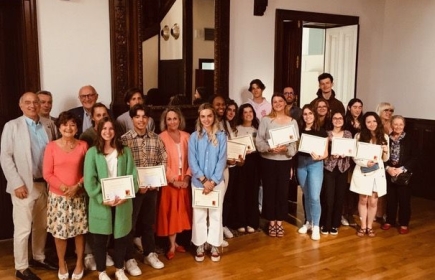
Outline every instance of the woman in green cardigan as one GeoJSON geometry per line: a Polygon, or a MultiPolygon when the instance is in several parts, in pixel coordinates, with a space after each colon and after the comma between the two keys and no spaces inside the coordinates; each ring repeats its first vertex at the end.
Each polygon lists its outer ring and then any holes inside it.
{"type": "Polygon", "coordinates": [[[123,269],[126,256],[126,249],[131,241],[130,234],[132,226],[132,200],[115,197],[108,201],[103,201],[100,179],[129,175],[133,175],[134,191],[138,192],[137,176],[137,172],[133,158],[130,149],[122,146],[118,140],[114,122],[109,118],[105,116],[98,124],[96,145],[88,150],[85,158],[84,171],[84,182],[86,191],[89,197],[89,231],[93,234],[94,246],[94,253],[100,280],[111,280],[106,273],[106,245],[110,235],[114,234],[114,255],[113,257],[116,269],[116,279],[128,279],[125,274],[123,269]]]}

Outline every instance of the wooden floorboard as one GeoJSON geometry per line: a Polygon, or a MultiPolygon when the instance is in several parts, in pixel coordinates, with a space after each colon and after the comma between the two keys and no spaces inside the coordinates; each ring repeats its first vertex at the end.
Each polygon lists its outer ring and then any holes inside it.
{"type": "MultiPolygon", "coordinates": [[[[253,234],[246,234],[229,240],[230,246],[225,248],[220,262],[213,264],[208,255],[203,263],[195,262],[193,256],[193,247],[189,253],[177,253],[174,259],[169,262],[162,254],[160,258],[165,264],[165,268],[161,270],[155,270],[139,261],[143,274],[138,277],[130,277],[130,279],[266,279],[429,279],[435,279],[435,212],[434,201],[417,198],[413,198],[413,212],[410,227],[410,234],[400,236],[395,228],[383,232],[375,222],[375,228],[378,235],[374,238],[365,237],[361,239],[355,235],[355,229],[350,227],[340,227],[338,236],[322,235],[320,241],[312,241],[308,235],[301,235],[297,233],[297,228],[301,225],[302,213],[299,205],[295,215],[291,219],[295,224],[285,223],[285,238],[270,238],[265,233],[260,231],[253,234]]],[[[0,279],[14,279],[12,240],[0,242],[0,279]]],[[[57,272],[40,270],[34,270],[44,280],[57,280],[57,272]]],[[[84,279],[98,279],[97,272],[86,272],[84,279]]],[[[109,267],[107,273],[114,279],[114,267],[109,267]]],[[[69,258],[70,268],[72,271],[74,260],[69,258]]]]}

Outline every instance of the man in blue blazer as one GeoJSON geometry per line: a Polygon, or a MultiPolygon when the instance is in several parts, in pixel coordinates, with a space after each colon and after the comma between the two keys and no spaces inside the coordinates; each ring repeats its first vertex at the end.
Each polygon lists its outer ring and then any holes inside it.
{"type": "Polygon", "coordinates": [[[48,262],[45,258],[46,227],[47,221],[47,186],[42,177],[42,164],[45,147],[49,141],[54,140],[55,134],[55,126],[52,120],[39,117],[40,103],[36,94],[32,92],[26,92],[21,97],[18,104],[24,115],[5,124],[2,135],[0,158],[2,169],[7,181],[7,186],[6,190],[11,196],[13,207],[14,239],[14,254],[16,277],[25,280],[36,280],[41,279],[29,269],[29,265],[48,269],[57,270],[57,266],[48,262]],[[33,260],[28,261],[28,239],[32,232],[32,248],[33,260]]]}
{"type": "Polygon", "coordinates": [[[79,92],[78,97],[82,105],[78,107],[68,110],[79,118],[78,129],[76,136],[78,139],[84,130],[85,131],[92,126],[92,117],[91,110],[93,106],[98,100],[98,94],[93,86],[87,85],[80,88],[79,92]]]}

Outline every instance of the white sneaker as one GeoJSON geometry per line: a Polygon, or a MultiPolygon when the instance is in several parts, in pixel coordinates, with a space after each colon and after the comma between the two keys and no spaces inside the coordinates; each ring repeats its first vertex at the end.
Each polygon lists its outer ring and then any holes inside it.
{"type": "Polygon", "coordinates": [[[223,227],[223,233],[225,238],[230,239],[234,237],[233,233],[227,228],[229,227],[223,227]]]}
{"type": "Polygon", "coordinates": [[[248,233],[254,233],[256,230],[253,228],[249,226],[247,226],[247,228],[246,228],[248,233]]]}
{"type": "Polygon", "coordinates": [[[156,269],[161,269],[165,266],[164,265],[158,258],[158,256],[156,253],[152,252],[149,255],[144,258],[144,263],[149,265],[156,269]]]}
{"type": "Polygon", "coordinates": [[[306,224],[305,224],[300,228],[298,229],[298,233],[302,234],[306,234],[310,229],[311,231],[312,226],[311,225],[307,220],[306,224]]]}
{"type": "Polygon", "coordinates": [[[349,226],[350,225],[347,219],[343,216],[341,216],[341,224],[344,226],[349,226]]]}
{"type": "Polygon", "coordinates": [[[320,240],[320,230],[319,226],[313,226],[312,228],[312,232],[311,239],[316,241],[319,240],[320,240]]]}
{"type": "Polygon", "coordinates": [[[111,256],[107,253],[106,256],[106,266],[113,266],[114,264],[114,262],[111,256]]]}
{"type": "Polygon", "coordinates": [[[124,270],[125,269],[119,269],[115,272],[115,276],[117,280],[129,280],[127,276],[125,275],[124,270]]]}
{"type": "Polygon", "coordinates": [[[139,237],[135,237],[134,239],[133,237],[133,242],[136,249],[141,253],[143,252],[143,248],[141,238],[139,237]]]}
{"type": "Polygon", "coordinates": [[[129,259],[125,264],[125,268],[130,275],[133,276],[138,276],[142,274],[142,272],[140,268],[139,268],[137,263],[135,259],[129,259]]]}
{"type": "Polygon", "coordinates": [[[225,240],[223,240],[221,244],[221,247],[228,247],[229,245],[229,243],[225,240]]]}
{"type": "Polygon", "coordinates": [[[110,278],[105,271],[101,272],[100,271],[98,278],[100,280],[111,280],[110,278]]]}
{"type": "Polygon", "coordinates": [[[95,259],[93,255],[94,254],[87,254],[85,257],[84,261],[84,265],[87,270],[94,271],[96,270],[96,264],[95,259]]]}
{"type": "Polygon", "coordinates": [[[236,230],[241,233],[245,233],[246,231],[247,230],[243,227],[241,227],[236,230]]]}

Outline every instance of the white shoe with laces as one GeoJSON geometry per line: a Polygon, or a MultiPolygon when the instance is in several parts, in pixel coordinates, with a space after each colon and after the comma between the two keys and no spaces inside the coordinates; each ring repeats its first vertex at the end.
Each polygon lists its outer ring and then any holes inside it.
{"type": "Polygon", "coordinates": [[[140,268],[139,268],[137,263],[135,259],[129,259],[125,264],[125,268],[130,275],[133,276],[138,276],[142,274],[142,272],[140,268]]]}
{"type": "Polygon", "coordinates": [[[129,280],[127,276],[125,274],[124,269],[119,269],[115,272],[115,276],[117,280],[129,280]]]}
{"type": "Polygon", "coordinates": [[[107,275],[106,271],[102,271],[104,272],[100,272],[98,278],[100,280],[111,280],[109,276],[107,275]]]}
{"type": "Polygon", "coordinates": [[[225,238],[230,239],[234,237],[233,233],[232,233],[230,229],[229,231],[229,228],[225,226],[224,228],[223,226],[223,233],[225,238]]]}
{"type": "Polygon", "coordinates": [[[308,231],[312,229],[312,227],[310,223],[311,222],[306,222],[302,227],[298,229],[298,233],[302,234],[306,234],[308,231]]]}
{"type": "Polygon", "coordinates": [[[165,266],[164,265],[158,258],[158,256],[156,253],[152,252],[149,255],[144,258],[144,263],[149,265],[153,267],[155,269],[161,269],[165,266]]]}
{"type": "Polygon", "coordinates": [[[319,226],[313,226],[312,228],[312,232],[311,239],[316,241],[319,240],[320,240],[320,230],[319,226]]]}
{"type": "Polygon", "coordinates": [[[96,264],[95,259],[93,255],[94,254],[87,254],[85,257],[84,261],[84,265],[87,270],[94,271],[96,270],[96,264]]]}

